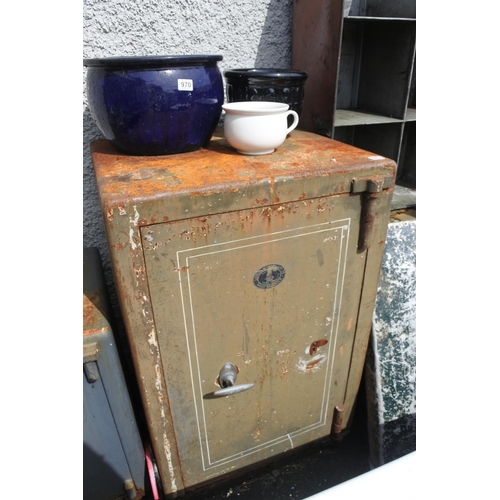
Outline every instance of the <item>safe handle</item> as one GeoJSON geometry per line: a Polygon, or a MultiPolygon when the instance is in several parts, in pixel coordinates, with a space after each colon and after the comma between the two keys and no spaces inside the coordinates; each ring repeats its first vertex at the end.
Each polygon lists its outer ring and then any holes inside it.
{"type": "Polygon", "coordinates": [[[236,394],[250,389],[254,387],[254,383],[242,384],[235,384],[238,372],[236,366],[231,363],[226,363],[220,370],[218,379],[221,388],[213,393],[215,397],[221,397],[236,394]]]}
{"type": "Polygon", "coordinates": [[[214,396],[220,397],[225,396],[236,394],[250,389],[254,387],[254,383],[249,383],[247,384],[242,384],[231,386],[221,389],[218,390],[214,392],[214,396]]]}

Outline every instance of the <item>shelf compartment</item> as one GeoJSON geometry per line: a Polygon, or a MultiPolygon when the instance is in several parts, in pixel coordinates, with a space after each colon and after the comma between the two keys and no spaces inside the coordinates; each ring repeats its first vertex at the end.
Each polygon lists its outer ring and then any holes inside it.
{"type": "Polygon", "coordinates": [[[416,121],[414,122],[408,122],[404,125],[404,129],[401,146],[400,158],[398,167],[397,178],[398,182],[410,188],[416,189],[416,121]]]}
{"type": "Polygon", "coordinates": [[[361,111],[404,120],[407,106],[415,51],[415,22],[392,20],[377,20],[377,22],[345,18],[343,29],[339,73],[337,87],[337,99],[336,108],[361,111]]]}
{"type": "Polygon", "coordinates": [[[362,125],[389,123],[400,123],[404,121],[416,121],[416,109],[408,108],[406,111],[404,120],[398,119],[376,114],[347,109],[337,109],[335,115],[335,127],[362,125]]]}
{"type": "Polygon", "coordinates": [[[416,108],[416,54],[415,56],[413,66],[412,74],[409,92],[408,107],[411,108],[416,108]]]}
{"type": "Polygon", "coordinates": [[[416,4],[415,0],[400,0],[389,2],[386,0],[353,0],[349,12],[349,16],[361,16],[383,18],[407,18],[416,19],[416,4]]]}
{"type": "Polygon", "coordinates": [[[414,108],[408,108],[406,112],[405,121],[407,122],[412,121],[416,121],[416,109],[414,108]]]}
{"type": "Polygon", "coordinates": [[[334,139],[394,160],[398,163],[402,135],[403,123],[390,123],[367,125],[335,127],[334,132],[334,139]]]}

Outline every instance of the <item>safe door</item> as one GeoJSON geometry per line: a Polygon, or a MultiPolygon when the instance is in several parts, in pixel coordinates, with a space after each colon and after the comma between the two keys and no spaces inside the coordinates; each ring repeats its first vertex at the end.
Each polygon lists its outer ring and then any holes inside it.
{"type": "Polygon", "coordinates": [[[154,323],[184,485],[188,487],[235,469],[249,465],[330,434],[335,406],[344,402],[363,279],[365,253],[355,251],[359,230],[360,197],[345,194],[150,225],[140,228],[154,323]]]}

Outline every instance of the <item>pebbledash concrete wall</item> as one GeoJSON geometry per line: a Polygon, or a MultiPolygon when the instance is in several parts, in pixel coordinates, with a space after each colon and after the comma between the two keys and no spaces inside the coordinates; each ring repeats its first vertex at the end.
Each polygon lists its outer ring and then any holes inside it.
{"type": "MultiPolygon", "coordinates": [[[[268,67],[291,68],[293,0],[83,0],[83,58],[114,56],[155,55],[221,54],[224,59],[218,64],[221,72],[229,68],[268,67]]],[[[110,293],[114,302],[115,292],[110,268],[109,257],[89,149],[90,142],[102,137],[89,112],[86,99],[86,71],[84,67],[83,77],[83,247],[97,247],[100,252],[110,293]]]]}

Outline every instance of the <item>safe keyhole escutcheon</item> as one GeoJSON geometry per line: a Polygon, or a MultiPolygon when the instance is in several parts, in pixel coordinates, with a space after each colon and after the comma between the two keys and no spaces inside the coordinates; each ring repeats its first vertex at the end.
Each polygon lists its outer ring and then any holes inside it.
{"type": "Polygon", "coordinates": [[[214,392],[214,396],[218,396],[219,397],[231,395],[248,390],[254,387],[254,383],[243,384],[237,385],[235,384],[238,372],[237,367],[231,363],[224,364],[219,373],[219,377],[218,378],[221,389],[214,392]]]}

